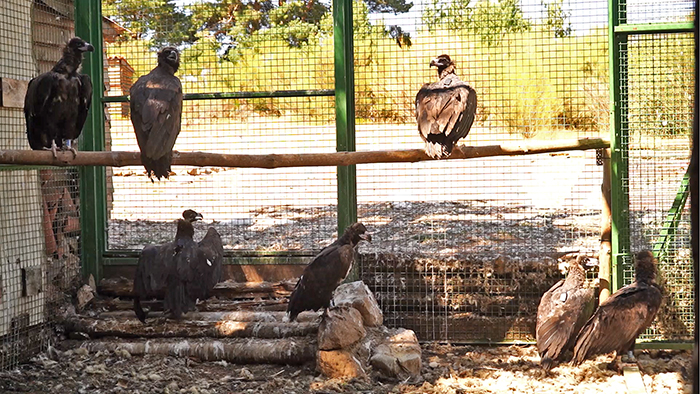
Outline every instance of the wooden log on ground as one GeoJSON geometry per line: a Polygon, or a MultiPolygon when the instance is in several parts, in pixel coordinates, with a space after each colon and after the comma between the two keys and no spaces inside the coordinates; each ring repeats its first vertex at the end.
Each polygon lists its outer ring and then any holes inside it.
{"type": "Polygon", "coordinates": [[[223,360],[234,363],[243,364],[269,364],[298,365],[315,360],[316,348],[315,341],[311,338],[285,338],[273,340],[269,339],[217,340],[201,340],[185,339],[176,341],[160,340],[154,340],[130,342],[122,341],[85,341],[79,346],[86,348],[91,352],[104,351],[113,352],[118,349],[126,350],[132,355],[158,354],[176,357],[192,357],[205,361],[216,361],[223,360]]]}
{"type": "Polygon", "coordinates": [[[105,319],[74,315],[63,318],[60,322],[65,328],[67,332],[83,332],[93,338],[106,337],[112,336],[126,338],[133,337],[156,338],[182,337],[197,338],[205,337],[218,338],[266,338],[271,339],[315,335],[318,330],[318,322],[292,323],[265,322],[217,321],[202,321],[149,319],[145,325],[135,318],[121,319],[105,319]]]}
{"type": "MultiPolygon", "coordinates": [[[[245,310],[250,311],[286,311],[286,307],[288,302],[286,299],[272,299],[250,300],[239,301],[237,300],[226,300],[210,299],[197,305],[197,311],[202,312],[233,311],[245,310]]],[[[129,299],[124,299],[114,298],[112,299],[94,299],[91,306],[96,310],[113,311],[133,311],[133,301],[129,299]]],[[[162,311],[164,302],[156,300],[142,300],[141,305],[151,311],[162,311]]]]}
{"type": "MultiPolygon", "coordinates": [[[[188,312],[185,316],[187,320],[202,322],[223,322],[227,321],[246,322],[276,322],[281,323],[286,313],[282,311],[269,312],[251,311],[237,311],[199,312],[188,312]]],[[[113,312],[103,312],[99,314],[99,318],[104,319],[130,319],[135,317],[134,311],[115,311],[113,312]]],[[[297,316],[295,321],[300,323],[313,322],[317,320],[321,314],[320,312],[303,312],[297,316]]],[[[152,319],[157,319],[164,316],[162,312],[150,312],[148,323],[152,319]]]]}
{"type": "MultiPolygon", "coordinates": [[[[379,163],[412,162],[431,160],[422,149],[411,149],[412,150],[376,151],[296,154],[276,154],[258,155],[236,154],[221,154],[201,152],[173,152],[173,165],[255,168],[268,168],[320,166],[344,166],[356,164],[379,163]]],[[[140,154],[136,152],[121,152],[117,151],[101,152],[82,151],[74,159],[72,153],[65,151],[59,152],[56,160],[49,151],[19,150],[0,150],[0,164],[63,166],[109,166],[113,167],[132,166],[141,166],[140,154]]],[[[610,147],[609,141],[598,138],[586,138],[575,140],[547,141],[531,141],[485,146],[457,146],[448,159],[462,159],[536,154],[577,150],[602,149],[610,147]]]]}
{"type": "MultiPolygon", "coordinates": [[[[215,298],[222,299],[253,298],[259,297],[276,298],[288,297],[293,289],[296,281],[270,282],[234,282],[229,280],[224,282],[218,283],[214,288],[212,294],[215,298]]],[[[118,297],[133,297],[133,280],[121,277],[122,278],[107,278],[102,280],[98,286],[98,293],[109,296],[118,297]]]]}

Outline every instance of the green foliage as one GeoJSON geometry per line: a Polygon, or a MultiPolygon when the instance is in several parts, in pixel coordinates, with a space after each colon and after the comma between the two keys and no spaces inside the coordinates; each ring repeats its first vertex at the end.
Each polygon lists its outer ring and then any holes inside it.
{"type": "Polygon", "coordinates": [[[195,42],[195,30],[188,15],[181,9],[175,5],[173,0],[103,0],[103,14],[111,17],[128,29],[140,39],[149,39],[155,46],[178,45],[184,42],[195,42]]]}
{"type": "Polygon", "coordinates": [[[549,30],[553,33],[555,37],[565,37],[571,35],[572,31],[571,24],[566,19],[571,15],[563,10],[563,0],[552,0],[548,3],[542,0],[542,4],[545,9],[547,14],[545,24],[549,30]]]}
{"type": "Polygon", "coordinates": [[[431,4],[425,10],[422,17],[424,26],[431,32],[439,30],[452,30],[463,36],[474,34],[478,35],[483,42],[490,46],[498,45],[505,34],[522,32],[530,30],[532,24],[524,18],[517,0],[500,0],[493,2],[489,0],[480,0],[474,4],[469,0],[453,0],[448,4],[440,0],[432,0],[431,4]]]}

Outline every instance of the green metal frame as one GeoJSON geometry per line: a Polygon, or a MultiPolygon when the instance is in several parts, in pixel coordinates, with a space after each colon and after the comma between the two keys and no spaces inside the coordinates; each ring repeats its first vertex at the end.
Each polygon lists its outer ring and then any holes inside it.
{"type": "MultiPolygon", "coordinates": [[[[613,291],[623,286],[623,263],[631,260],[629,224],[629,136],[627,107],[621,104],[628,99],[627,83],[621,79],[629,77],[627,51],[621,51],[621,47],[626,45],[629,35],[680,33],[695,32],[695,24],[691,22],[640,24],[626,24],[626,0],[609,0],[609,50],[611,133],[611,187],[612,235],[611,282],[613,291]]],[[[660,259],[667,253],[668,246],[675,235],[674,228],[679,221],[688,196],[688,172],[681,182],[679,190],[665,221],[659,238],[653,247],[653,254],[660,259]]],[[[693,344],[688,342],[638,342],[636,347],[650,349],[691,349],[693,344]]]]}
{"type": "Polygon", "coordinates": [[[627,75],[627,57],[621,58],[620,46],[627,43],[627,35],[614,32],[626,17],[625,12],[626,0],[609,0],[609,57],[611,129],[611,210],[612,216],[611,243],[611,290],[614,291],[622,286],[623,274],[623,262],[630,257],[629,212],[628,157],[628,129],[621,126],[627,123],[628,111],[621,104],[621,100],[627,100],[626,86],[621,83],[620,74],[627,75]]]}
{"type": "MultiPolygon", "coordinates": [[[[334,42],[335,61],[336,147],[337,151],[355,151],[355,114],[353,32],[352,0],[333,0],[334,42]]],[[[357,206],[356,165],[338,166],[337,171],[338,209],[338,235],[342,234],[345,228],[357,220],[357,206]]],[[[348,280],[356,280],[359,276],[357,270],[358,265],[356,263],[348,276],[348,280]]]]}
{"type": "MultiPolygon", "coordinates": [[[[86,56],[83,65],[83,72],[89,75],[97,88],[93,89],[92,106],[82,133],[79,148],[83,151],[103,151],[105,147],[105,121],[103,111],[103,89],[98,88],[103,85],[103,46],[101,16],[101,0],[75,0],[75,23],[76,35],[90,42],[95,48],[94,52],[86,56]]],[[[80,206],[81,224],[81,272],[85,276],[93,275],[98,282],[102,276],[102,261],[107,236],[106,227],[107,212],[106,207],[106,175],[104,167],[89,166],[91,167],[80,167],[80,194],[81,202],[80,206]]]]}
{"type": "MultiPolygon", "coordinates": [[[[355,129],[352,0],[334,0],[335,89],[273,91],[265,92],[226,92],[186,94],[184,100],[266,98],[287,97],[335,96],[337,151],[355,151],[355,129]]],[[[84,276],[93,275],[98,282],[102,276],[103,265],[136,265],[138,252],[107,250],[106,172],[104,167],[80,167],[82,272],[84,276]]],[[[101,86],[103,82],[103,53],[101,21],[101,0],[74,0],[76,34],[93,44],[95,52],[87,56],[83,63],[83,72],[90,76],[94,86],[101,86]]],[[[105,97],[102,89],[93,89],[93,107],[89,113],[80,143],[80,151],[103,151],[105,147],[105,130],[104,117],[101,110],[105,103],[128,102],[128,96],[117,96],[105,97]]],[[[354,165],[338,167],[338,228],[340,233],[350,224],[357,220],[356,174],[354,165]]],[[[275,264],[306,264],[313,253],[306,251],[301,253],[288,252],[263,254],[233,252],[225,254],[227,261],[242,264],[270,263],[275,264]]],[[[356,277],[357,273],[353,272],[350,277],[356,277]]]]}
{"type": "Polygon", "coordinates": [[[659,237],[653,247],[653,252],[656,258],[663,261],[668,255],[669,247],[675,236],[675,230],[678,226],[680,220],[689,195],[689,188],[690,168],[688,168],[682,180],[677,194],[665,220],[662,225],[659,237]]]}

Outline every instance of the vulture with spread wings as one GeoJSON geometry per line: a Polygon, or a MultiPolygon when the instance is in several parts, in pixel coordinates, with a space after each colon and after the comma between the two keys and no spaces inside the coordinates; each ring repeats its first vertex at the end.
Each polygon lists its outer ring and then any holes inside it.
{"type": "Polygon", "coordinates": [[[223,261],[223,246],[220,236],[214,228],[210,228],[204,238],[198,243],[193,240],[194,230],[190,222],[180,221],[178,225],[178,232],[182,227],[188,236],[176,239],[174,247],[173,261],[166,280],[167,284],[167,292],[165,300],[165,306],[177,320],[182,314],[194,309],[197,301],[207,299],[211,294],[213,288],[221,280],[223,261]]]}
{"type": "Polygon", "coordinates": [[[80,136],[90,107],[92,95],[92,85],[90,77],[79,72],[84,52],[91,52],[95,50],[91,44],[77,37],[71,39],[63,50],[63,56],[51,70],[32,79],[29,83],[25,98],[24,107],[28,140],[31,148],[35,150],[50,149],[56,159],[58,148],[72,150],[74,157],[78,154],[71,144],[80,136]]]}
{"type": "Polygon", "coordinates": [[[168,178],[171,169],[172,151],[181,128],[182,103],[183,97],[181,81],[174,75],[179,67],[180,57],[177,49],[173,47],[165,47],[158,54],[158,65],[148,74],[140,77],[130,90],[130,97],[131,119],[141,154],[141,160],[146,170],[148,177],[153,181],[153,176],[159,179],[163,177],[168,178]]]}
{"type": "Polygon", "coordinates": [[[581,330],[576,340],[572,364],[579,365],[585,360],[597,355],[609,353],[615,351],[617,357],[628,351],[630,362],[634,360],[633,352],[636,338],[653,322],[662,300],[662,294],[655,282],[656,272],[656,261],[651,251],[642,251],[635,256],[636,262],[635,281],[617,291],[604,301],[600,305],[596,311],[581,330]]]}
{"type": "Polygon", "coordinates": [[[287,310],[289,321],[294,321],[299,313],[308,310],[316,310],[329,307],[335,290],[347,276],[351,269],[354,261],[354,249],[360,241],[365,240],[371,243],[371,237],[362,223],[354,223],[347,228],[341,237],[321,251],[304,270],[291,295],[287,310]]]}
{"type": "Polygon", "coordinates": [[[425,144],[425,150],[427,155],[435,159],[440,159],[448,157],[457,141],[468,134],[475,118],[477,103],[477,98],[475,90],[460,79],[455,72],[455,64],[448,55],[444,54],[430,61],[430,67],[437,66],[438,82],[423,85],[417,94],[415,102],[416,112],[416,117],[419,133],[425,144]]]}
{"type": "Polygon", "coordinates": [[[546,370],[551,369],[555,362],[561,362],[573,347],[577,334],[581,328],[591,316],[595,307],[594,288],[584,288],[586,277],[585,268],[593,266],[597,263],[596,259],[589,258],[582,254],[567,257],[572,258],[566,279],[562,279],[545,292],[540,301],[538,308],[536,328],[536,339],[542,367],[546,370]]]}
{"type": "Polygon", "coordinates": [[[202,219],[202,215],[189,209],[184,211],[182,215],[183,219],[178,220],[177,230],[174,242],[166,243],[162,245],[148,245],[144,247],[140,254],[135,274],[133,287],[134,299],[134,310],[140,321],[145,322],[148,313],[143,309],[140,303],[141,299],[153,298],[165,298],[168,291],[167,283],[168,276],[172,267],[176,250],[176,245],[186,239],[191,239],[194,233],[194,229],[192,223],[202,219]]]}

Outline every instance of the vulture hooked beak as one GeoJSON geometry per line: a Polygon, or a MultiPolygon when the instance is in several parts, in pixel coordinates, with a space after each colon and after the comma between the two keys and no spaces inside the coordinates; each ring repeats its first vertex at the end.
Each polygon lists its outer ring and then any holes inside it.
{"type": "Polygon", "coordinates": [[[438,60],[439,59],[435,58],[430,61],[429,67],[439,67],[438,60]]]}
{"type": "Polygon", "coordinates": [[[199,213],[198,213],[194,216],[193,221],[198,221],[203,220],[203,215],[199,213]]]}
{"type": "Polygon", "coordinates": [[[82,52],[93,52],[94,50],[94,48],[90,43],[86,42],[85,41],[84,45],[79,48],[78,49],[82,52]]]}
{"type": "Polygon", "coordinates": [[[367,233],[364,233],[359,235],[359,237],[363,240],[368,241],[366,242],[371,242],[372,240],[372,239],[371,235],[367,233]]]}
{"type": "Polygon", "coordinates": [[[178,60],[178,56],[177,52],[172,51],[168,53],[167,58],[169,60],[173,62],[177,62],[178,60]]]}

